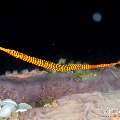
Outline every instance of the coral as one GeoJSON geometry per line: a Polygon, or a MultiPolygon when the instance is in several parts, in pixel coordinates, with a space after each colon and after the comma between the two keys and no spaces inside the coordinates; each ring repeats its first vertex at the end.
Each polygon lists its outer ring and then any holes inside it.
{"type": "Polygon", "coordinates": [[[0,118],[9,118],[12,112],[23,112],[29,110],[27,109],[31,109],[33,108],[29,105],[25,103],[22,103],[18,104],[14,101],[10,99],[5,99],[1,101],[0,102],[0,118]]]}

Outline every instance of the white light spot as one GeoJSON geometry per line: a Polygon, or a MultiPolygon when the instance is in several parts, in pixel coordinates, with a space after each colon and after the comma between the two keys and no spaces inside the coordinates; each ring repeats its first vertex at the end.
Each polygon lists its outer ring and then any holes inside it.
{"type": "Polygon", "coordinates": [[[93,16],[92,16],[94,21],[96,22],[100,22],[102,19],[102,15],[101,14],[97,12],[98,13],[94,13],[93,16]]]}

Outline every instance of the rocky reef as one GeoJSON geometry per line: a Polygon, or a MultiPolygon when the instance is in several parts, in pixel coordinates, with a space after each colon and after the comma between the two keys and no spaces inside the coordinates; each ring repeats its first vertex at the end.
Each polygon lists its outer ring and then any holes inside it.
{"type": "MultiPolygon", "coordinates": [[[[94,102],[94,93],[98,93],[95,95],[97,95],[96,99],[101,99],[101,103],[105,103],[106,104],[108,102],[104,102],[104,97],[100,97],[105,95],[103,94],[110,94],[112,95],[116,93],[115,91],[120,91],[120,72],[119,68],[115,67],[113,68],[105,69],[94,72],[91,74],[78,75],[71,72],[72,73],[60,73],[56,72],[56,73],[41,71],[35,71],[19,73],[14,72],[12,73],[6,73],[5,75],[1,75],[0,78],[0,99],[12,99],[19,103],[22,102],[28,103],[37,102],[41,100],[43,100],[49,97],[55,99],[53,100],[58,100],[64,97],[68,96],[68,97],[72,96],[71,100],[77,97],[73,95],[81,94],[80,95],[82,96],[87,95],[87,97],[83,100],[88,100],[89,99],[93,100],[93,104],[94,102]]],[[[120,100],[117,98],[118,95],[120,98],[120,96],[119,92],[117,92],[117,96],[116,95],[116,100],[112,96],[112,101],[111,103],[120,100]]],[[[38,120],[51,120],[46,117],[45,119],[42,118],[38,120]]],[[[33,109],[29,111],[35,110],[35,111],[39,109],[33,107],[33,109]]],[[[84,117],[84,119],[83,118],[79,119],[79,120],[86,120],[88,119],[84,117]]],[[[44,113],[44,109],[43,112],[40,107],[38,114],[40,111],[44,113]]],[[[89,106],[89,103],[86,102],[86,106],[89,106]]],[[[71,120],[78,120],[78,119],[72,119],[71,117],[71,120]]],[[[64,118],[63,118],[62,120],[68,120],[64,118]]],[[[54,119],[57,120],[61,120],[60,118],[58,119],[54,119]]],[[[97,120],[95,119],[91,118],[93,119],[91,120],[97,120]]],[[[118,108],[119,106],[120,104],[118,104],[118,108]]],[[[86,113],[83,114],[87,114],[87,111],[86,113]]],[[[106,98],[109,99],[109,97],[106,98]]]]}
{"type": "Polygon", "coordinates": [[[87,76],[89,75],[83,76],[87,78],[86,80],[82,80],[81,77],[77,76],[72,73],[52,73],[37,71],[33,71],[26,73],[17,73],[2,75],[0,77],[0,95],[1,99],[3,99],[7,98],[12,99],[18,102],[30,102],[37,101],[46,97],[60,98],[60,97],[77,93],[89,93],[94,91],[107,92],[120,89],[120,76],[119,72],[120,70],[116,68],[112,69],[99,71],[97,72],[100,73],[95,76],[87,76]]]}

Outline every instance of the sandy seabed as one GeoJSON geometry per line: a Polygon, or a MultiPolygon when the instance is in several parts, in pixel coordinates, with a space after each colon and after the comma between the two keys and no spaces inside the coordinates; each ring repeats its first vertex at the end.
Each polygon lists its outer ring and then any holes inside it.
{"type": "Polygon", "coordinates": [[[120,118],[120,91],[118,90],[119,91],[114,91],[109,93],[105,93],[97,92],[90,93],[76,94],[68,96],[63,97],[60,99],[56,100],[54,104],[51,106],[49,106],[41,108],[34,108],[31,110],[27,112],[20,114],[20,120],[119,120],[120,118]]]}

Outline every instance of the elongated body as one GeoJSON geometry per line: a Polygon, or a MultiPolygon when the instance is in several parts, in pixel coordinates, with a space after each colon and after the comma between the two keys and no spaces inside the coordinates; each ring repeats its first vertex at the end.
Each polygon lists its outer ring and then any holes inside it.
{"type": "Polygon", "coordinates": [[[115,63],[105,64],[91,65],[85,64],[87,65],[77,64],[70,64],[66,65],[60,64],[56,64],[56,63],[44,60],[33,57],[30,56],[23,53],[19,52],[15,50],[8,49],[1,47],[0,46],[0,50],[5,52],[14,57],[22,60],[35,65],[41,67],[45,68],[52,71],[64,72],[71,71],[79,70],[84,69],[91,69],[102,68],[106,68],[111,67],[117,64],[120,64],[120,63],[119,61],[115,63]]]}

